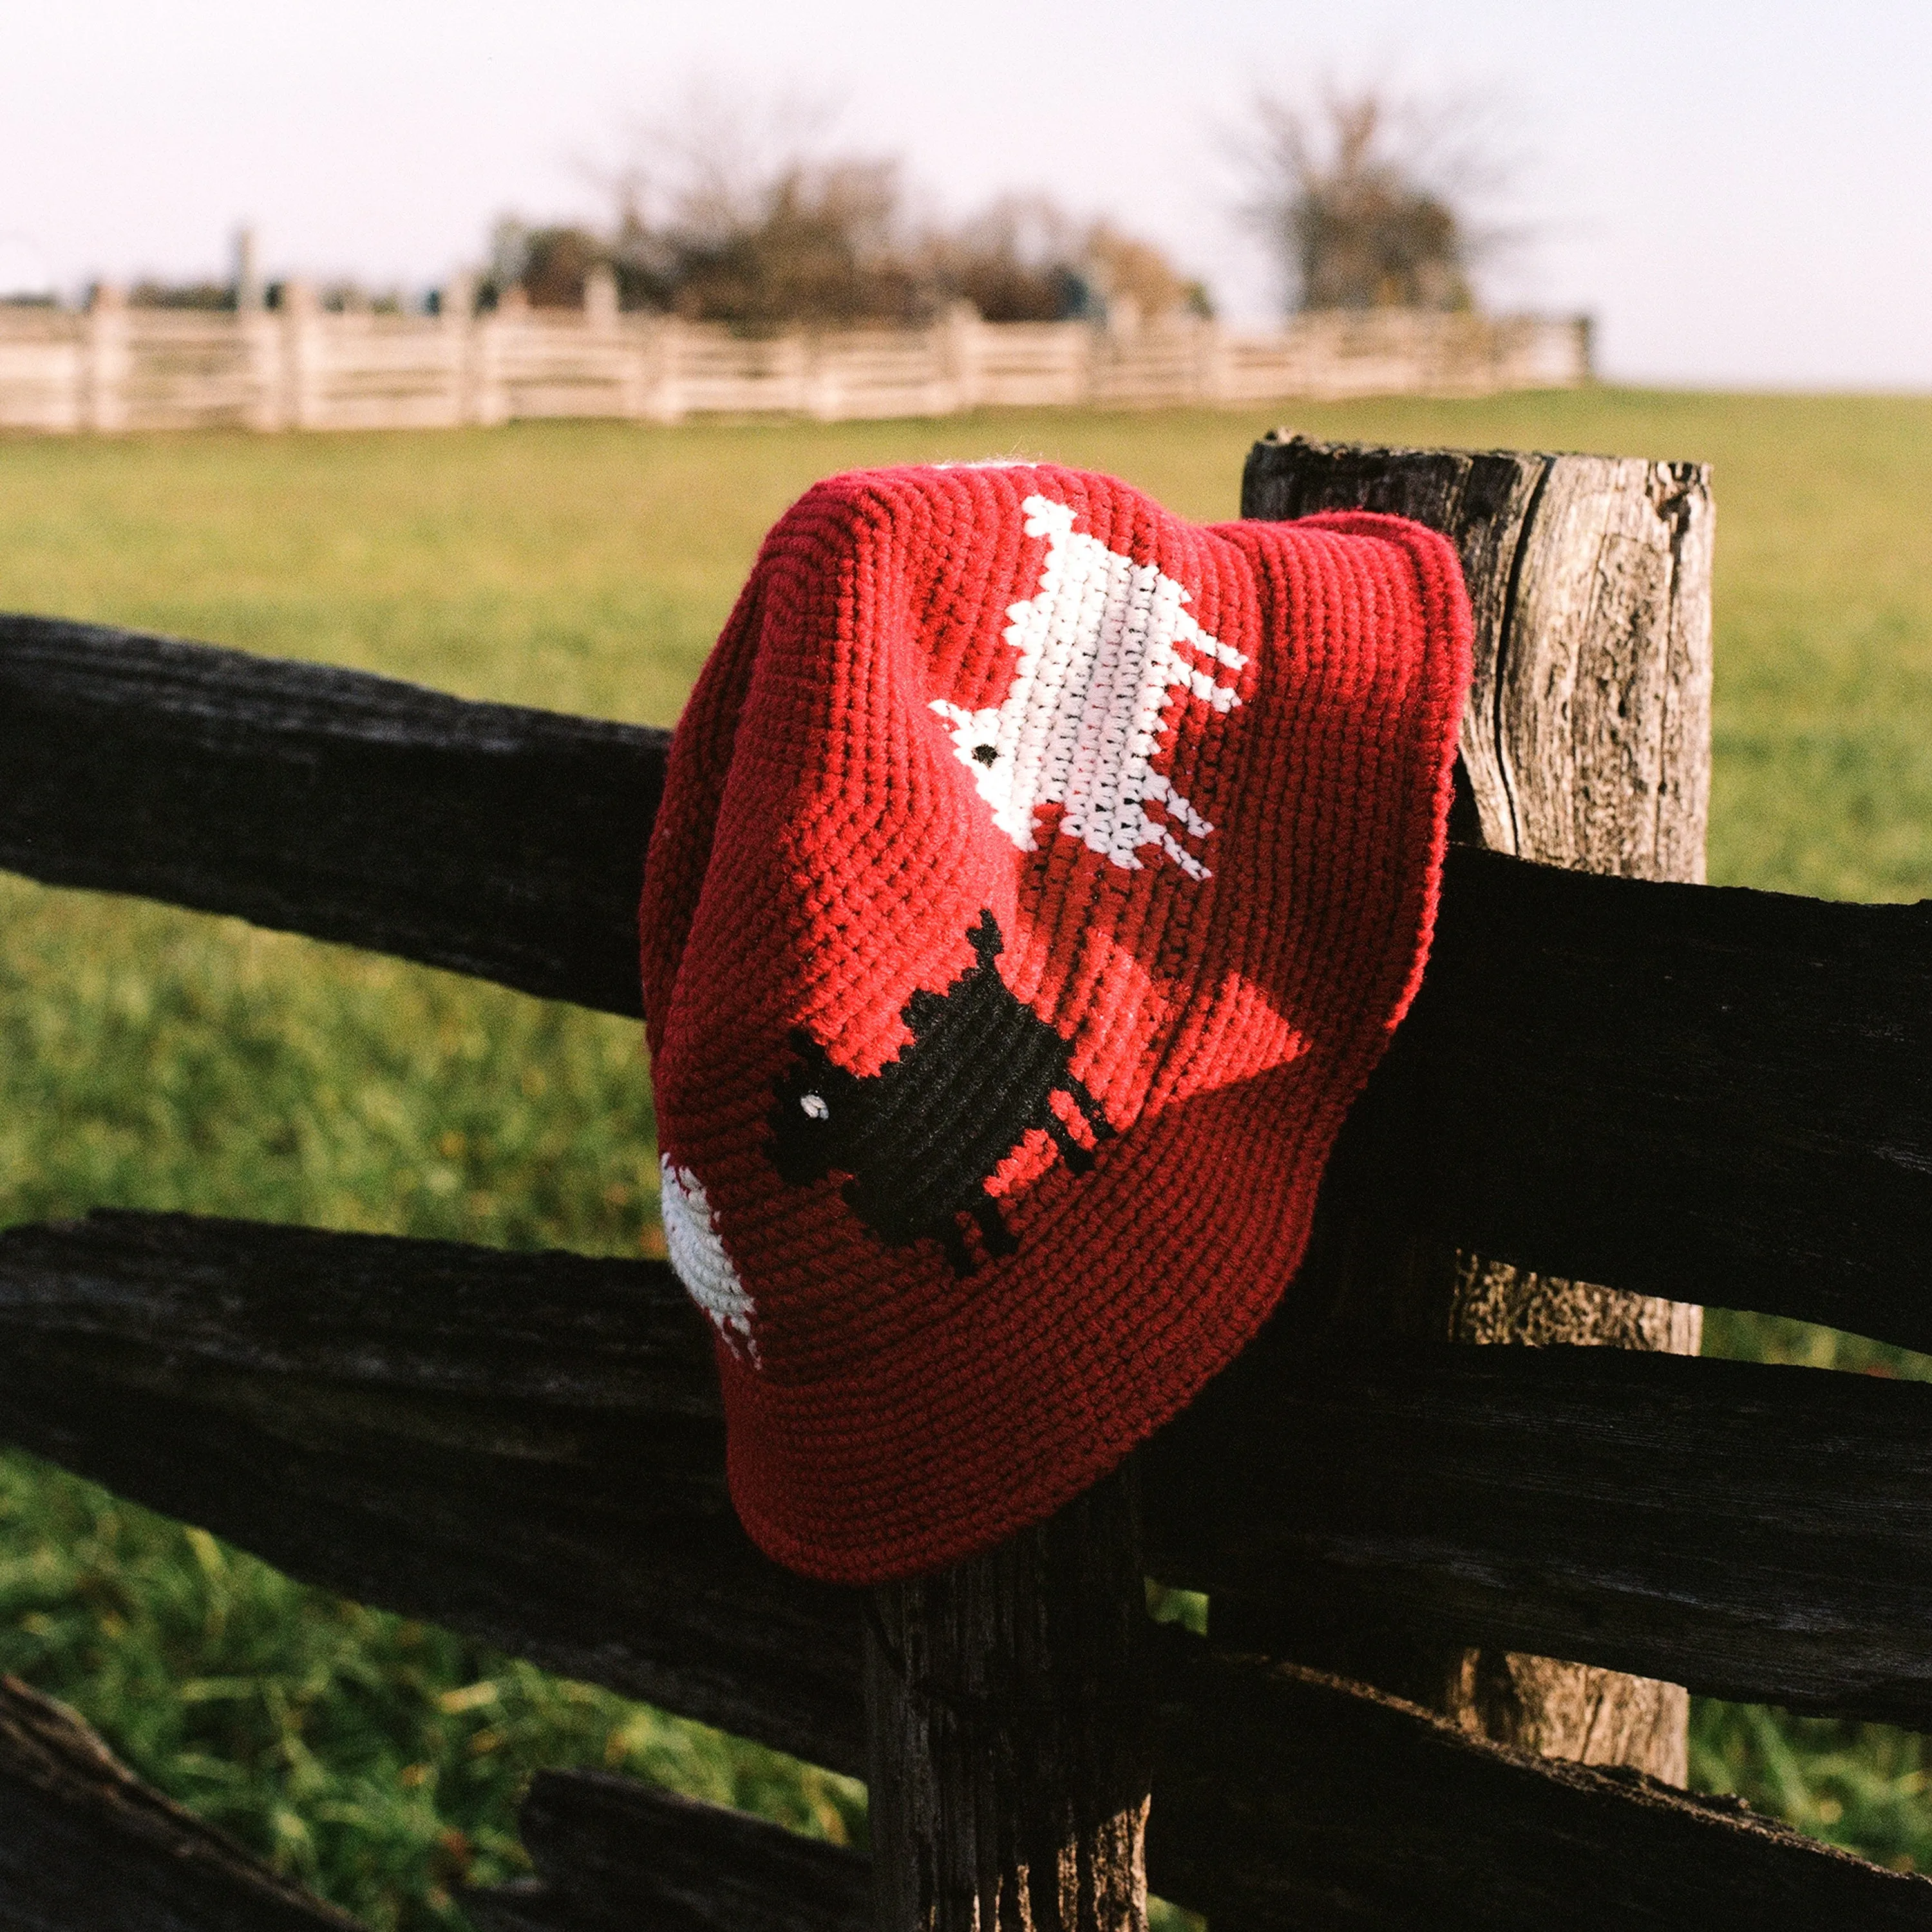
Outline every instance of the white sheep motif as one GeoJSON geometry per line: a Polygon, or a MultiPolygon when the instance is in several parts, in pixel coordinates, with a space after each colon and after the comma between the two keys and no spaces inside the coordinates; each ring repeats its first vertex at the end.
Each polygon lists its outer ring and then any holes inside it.
{"type": "Polygon", "coordinates": [[[670,1264],[683,1286],[733,1352],[755,1367],[763,1366],[752,1328],[755,1307],[719,1237],[706,1190],[694,1172],[661,1154],[661,1210],[670,1264]]]}
{"type": "Polygon", "coordinates": [[[1216,664],[1239,671],[1246,658],[1206,633],[1184,607],[1190,592],[1154,565],[1138,565],[1089,534],[1074,532],[1072,508],[1036,494],[1024,500],[1028,535],[1048,538],[1048,550],[1036,596],[1010,607],[1004,641],[1019,653],[1010,690],[998,708],[971,710],[943,700],[932,701],[998,826],[1022,851],[1036,850],[1034,818],[1042,804],[1062,805],[1058,829],[1124,868],[1142,869],[1141,848],[1154,845],[1195,880],[1212,875],[1177,833],[1202,842],[1214,829],[1150,763],[1173,722],[1168,713],[1173,693],[1183,688],[1223,714],[1240,702],[1232,685],[1220,682],[1216,664]]]}

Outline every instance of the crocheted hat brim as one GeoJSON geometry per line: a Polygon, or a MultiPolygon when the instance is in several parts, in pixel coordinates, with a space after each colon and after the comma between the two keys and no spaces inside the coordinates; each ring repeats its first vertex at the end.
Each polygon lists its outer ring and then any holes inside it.
{"type": "Polygon", "coordinates": [[[1086,1238],[1073,1232],[1056,1258],[1084,1318],[1058,1323],[1030,1282],[988,1282],[984,1296],[961,1299],[924,1330],[831,1387],[774,1385],[721,1342],[717,1351],[730,1423],[728,1464],[734,1502],[752,1540],[788,1568],[830,1581],[868,1585],[942,1568],[1047,1517],[1114,1468],[1233,1359],[1272,1310],[1301,1260],[1322,1168],[1351,1096],[1336,1087],[1306,1129],[1286,1188],[1278,1172],[1263,1176],[1287,1101],[1279,1074],[1187,1101],[1124,1138],[1084,1183],[1086,1238]],[[1224,1207],[1256,1191],[1276,1199],[1268,1225],[1243,1226],[1238,1258],[1227,1254],[1224,1207]],[[1195,1173],[1202,1136],[1240,1151],[1209,1178],[1195,1173]]]}

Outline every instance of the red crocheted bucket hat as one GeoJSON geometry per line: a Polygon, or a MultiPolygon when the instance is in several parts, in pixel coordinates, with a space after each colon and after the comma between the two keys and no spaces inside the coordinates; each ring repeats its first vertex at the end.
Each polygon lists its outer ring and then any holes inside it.
{"type": "Polygon", "coordinates": [[[1457,727],[1469,672],[1469,613],[1454,550],[1419,525],[1365,512],[1196,527],[1114,479],[1041,464],[901,468],[838,476],[812,489],[775,526],[677,728],[647,859],[641,915],[644,987],[670,1261],[715,1328],[734,1501],[754,1540],[786,1565],[836,1582],[877,1582],[954,1562],[1050,1515],[1176,1413],[1258,1329],[1300,1262],[1328,1150],[1418,982],[1433,919],[1457,727]]]}

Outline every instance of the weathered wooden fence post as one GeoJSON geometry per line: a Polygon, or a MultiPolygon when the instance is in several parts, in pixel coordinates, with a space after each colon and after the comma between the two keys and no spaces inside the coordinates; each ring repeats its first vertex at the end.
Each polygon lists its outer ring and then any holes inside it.
{"type": "Polygon", "coordinates": [[[502,290],[494,312],[478,317],[470,333],[470,421],[483,426],[497,426],[509,420],[511,414],[509,379],[511,364],[527,326],[528,298],[520,285],[502,290]]]}
{"type": "MultiPolygon", "coordinates": [[[[1708,774],[1711,504],[1702,469],[1606,458],[1382,451],[1271,439],[1254,450],[1244,484],[1244,514],[1279,518],[1346,506],[1396,511],[1449,532],[1459,543],[1477,616],[1476,677],[1462,730],[1460,836],[1546,862],[1642,877],[1701,878],[1708,774]]],[[[1131,1474],[1104,1484],[1049,1524],[942,1575],[874,1593],[866,1664],[874,1864],[880,1932],[1138,1928],[1144,1923],[1144,1829],[1149,1786],[1142,1673],[1146,1626],[1131,1474]]],[[[1579,1283],[1553,1281],[1384,1233],[1373,1206],[1376,1176],[1342,1172],[1329,1192],[1323,1228],[1288,1314],[1372,1348],[1430,1342],[1589,1342],[1695,1352],[1697,1310],[1579,1283]]],[[[1210,1624],[1217,1642],[1254,1641],[1414,1697],[1490,1736],[1559,1756],[1636,1767],[1678,1782],[1684,1773],[1686,1697],[1677,1687],[1546,1659],[1470,1651],[1441,1634],[1327,1626],[1294,1606],[1215,1599],[1210,1624]]]]}
{"type": "Polygon", "coordinates": [[[808,412],[817,421],[829,422],[843,420],[847,406],[845,373],[839,345],[822,334],[816,334],[801,344],[806,359],[806,372],[802,380],[808,412]]]}
{"type": "Polygon", "coordinates": [[[452,275],[438,292],[436,310],[442,343],[447,410],[446,422],[451,426],[465,426],[476,420],[476,278],[466,272],[452,275]]]}
{"type": "MultiPolygon", "coordinates": [[[[1276,518],[1356,506],[1400,513],[1444,531],[1458,542],[1476,617],[1475,682],[1460,736],[1464,788],[1452,832],[1466,840],[1568,868],[1648,878],[1701,880],[1708,794],[1712,506],[1704,466],[1586,455],[1390,451],[1276,437],[1256,446],[1244,478],[1244,514],[1276,518]]],[[[1370,1348],[1421,1342],[1585,1343],[1696,1353],[1701,1328],[1699,1309],[1540,1276],[1379,1232],[1373,1174],[1336,1174],[1316,1252],[1296,1291],[1296,1318],[1325,1320],[1370,1348]]],[[[1542,1658],[1473,1651],[1430,1634],[1339,1628],[1318,1611],[1215,1600],[1210,1624],[1217,1640],[1255,1640],[1430,1704],[1490,1737],[1591,1762],[1634,1766],[1677,1783],[1684,1777],[1686,1696],[1678,1687],[1542,1658]]]]}
{"type": "Polygon", "coordinates": [[[118,286],[104,283],[95,287],[88,308],[85,338],[83,423],[95,432],[112,433],[125,428],[128,417],[128,388],[130,360],[128,306],[124,294],[118,286]]]}
{"type": "Polygon", "coordinates": [[[1149,1780],[1144,1674],[1147,1622],[1136,1491],[1131,1466],[1099,1484],[1046,1525],[939,1575],[874,1591],[868,1606],[866,1672],[875,1910],[883,1932],[1143,1932],[1147,1914],[1144,1846],[1149,1780]]]}
{"type": "Polygon", "coordinates": [[[949,412],[965,412],[979,406],[985,324],[972,303],[962,300],[953,303],[934,326],[938,334],[940,360],[952,392],[944,408],[949,412]]]}
{"type": "Polygon", "coordinates": [[[600,331],[614,332],[620,326],[620,292],[614,272],[608,266],[601,264],[590,269],[586,278],[582,303],[583,319],[587,327],[600,331]]]}
{"type": "Polygon", "coordinates": [[[251,429],[267,433],[289,427],[291,419],[286,405],[286,374],[284,332],[268,309],[254,231],[245,226],[237,232],[235,244],[235,328],[242,349],[248,397],[244,418],[251,429]]]}
{"type": "Polygon", "coordinates": [[[320,324],[320,305],[314,286],[304,279],[292,278],[284,283],[280,294],[279,317],[284,334],[284,416],[288,425],[303,430],[320,427],[326,338],[320,324]]]}
{"type": "Polygon", "coordinates": [[[672,424],[682,419],[686,408],[682,382],[686,325],[675,315],[666,315],[649,321],[644,340],[647,364],[642,387],[641,416],[647,421],[672,424]]]}

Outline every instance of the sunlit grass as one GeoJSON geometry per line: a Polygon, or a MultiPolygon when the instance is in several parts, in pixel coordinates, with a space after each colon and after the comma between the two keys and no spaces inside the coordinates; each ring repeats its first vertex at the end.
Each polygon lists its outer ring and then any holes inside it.
{"type": "MultiPolygon", "coordinates": [[[[1564,395],[1124,414],[1010,412],[929,423],[658,428],[581,424],[412,435],[0,441],[0,607],[146,627],[253,650],[354,664],[468,694],[670,723],[772,519],[815,476],[860,464],[1016,453],[1113,470],[1194,518],[1232,517],[1247,445],[1274,421],[1319,434],[1402,442],[1588,448],[1713,461],[1719,506],[1714,879],[1850,898],[1932,893],[1932,401],[1694,397],[1600,391],[1564,395]]],[[[95,1205],[169,1208],[513,1245],[632,1253],[655,1236],[652,1116],[636,1028],[445,975],[167,909],[0,881],[0,1223],[79,1213],[95,1205]]],[[[143,1772],[379,1925],[453,1924],[452,1885],[515,1869],[512,1798],[532,1765],[606,1761],[838,1835],[863,1828],[854,1788],[396,1619],[345,1606],[22,1458],[0,1466],[0,1663],[77,1705],[143,1772]]],[[[1700,1703],[1695,1774],[1875,1856],[1932,1864],[1917,1739],[1700,1703]]],[[[1717,1317],[1712,1339],[1726,1350],[1884,1366],[1892,1359],[1792,1325],[1717,1317]]]]}

